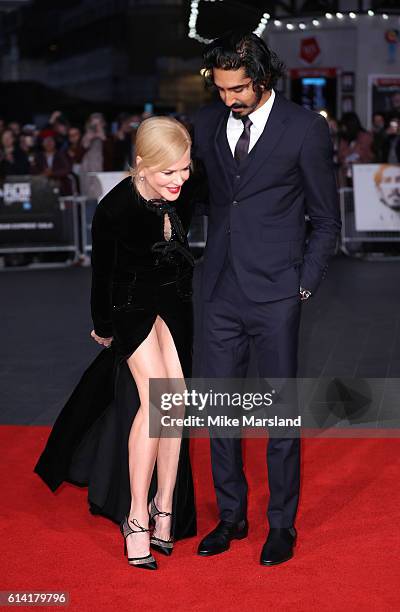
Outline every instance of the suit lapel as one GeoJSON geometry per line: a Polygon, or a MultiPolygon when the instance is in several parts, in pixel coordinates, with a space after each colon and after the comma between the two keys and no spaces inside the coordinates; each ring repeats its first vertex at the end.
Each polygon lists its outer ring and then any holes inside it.
{"type": "MultiPolygon", "coordinates": [[[[220,145],[221,141],[221,137],[225,137],[224,136],[223,130],[226,130],[227,121],[230,111],[223,109],[226,111],[222,113],[220,117],[215,130],[214,139],[214,149],[224,177],[230,189],[231,185],[230,177],[228,171],[227,164],[227,160],[223,150],[220,145]]],[[[229,150],[229,144],[228,147],[229,150]]]]}
{"type": "Polygon", "coordinates": [[[259,138],[255,146],[253,151],[249,154],[252,158],[247,165],[239,189],[240,191],[247,184],[265,163],[266,167],[265,169],[267,172],[267,159],[279,142],[285,130],[287,129],[289,121],[289,115],[286,107],[285,100],[281,95],[277,94],[267,122],[263,132],[259,138]]]}

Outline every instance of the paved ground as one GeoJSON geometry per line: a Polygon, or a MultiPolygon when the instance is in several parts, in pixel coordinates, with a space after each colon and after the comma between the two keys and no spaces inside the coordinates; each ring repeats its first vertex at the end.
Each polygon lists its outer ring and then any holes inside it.
{"type": "MultiPolygon", "coordinates": [[[[0,370],[0,424],[51,424],[83,372],[98,350],[89,335],[91,328],[89,301],[90,269],[74,268],[70,269],[9,271],[0,274],[1,299],[0,312],[2,327],[0,370]]],[[[328,276],[315,296],[303,306],[300,351],[300,376],[309,377],[327,376],[360,377],[400,377],[400,336],[399,332],[400,312],[400,264],[396,262],[366,262],[338,257],[332,262],[328,276]]]]}

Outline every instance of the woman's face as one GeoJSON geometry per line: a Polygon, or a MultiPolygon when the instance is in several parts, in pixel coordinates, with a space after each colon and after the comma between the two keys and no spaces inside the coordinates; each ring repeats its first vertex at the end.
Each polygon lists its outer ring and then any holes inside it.
{"type": "Polygon", "coordinates": [[[8,148],[13,146],[14,144],[15,138],[13,132],[8,129],[3,132],[2,139],[1,139],[3,147],[8,148]]]}
{"type": "MultiPolygon", "coordinates": [[[[164,170],[154,170],[151,168],[143,168],[139,173],[139,189],[142,185],[145,195],[148,199],[159,198],[163,198],[169,201],[174,201],[179,197],[182,185],[189,177],[190,171],[191,151],[190,146],[181,159],[164,170]]],[[[140,164],[141,158],[137,157],[137,164],[140,164]]]]}

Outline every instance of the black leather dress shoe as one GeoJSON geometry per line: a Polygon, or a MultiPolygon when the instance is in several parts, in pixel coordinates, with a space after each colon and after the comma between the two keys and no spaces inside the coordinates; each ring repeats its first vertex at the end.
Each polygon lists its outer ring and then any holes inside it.
{"type": "Polygon", "coordinates": [[[246,519],[236,523],[225,521],[220,521],[216,528],[207,535],[200,543],[198,549],[198,554],[202,556],[212,556],[223,552],[229,549],[231,541],[235,539],[239,540],[245,538],[248,533],[248,523],[246,519]]]}
{"type": "Polygon", "coordinates": [[[279,564],[289,560],[293,557],[293,549],[296,539],[297,533],[294,527],[290,528],[270,528],[269,534],[261,552],[260,561],[261,564],[267,566],[279,564]]]}

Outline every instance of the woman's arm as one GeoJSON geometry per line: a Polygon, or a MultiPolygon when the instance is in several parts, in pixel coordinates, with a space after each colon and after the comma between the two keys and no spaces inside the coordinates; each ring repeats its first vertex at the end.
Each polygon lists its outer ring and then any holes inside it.
{"type": "Polygon", "coordinates": [[[115,239],[111,221],[101,203],[97,206],[92,223],[92,255],[91,259],[92,267],[91,308],[92,318],[96,335],[105,338],[112,337],[111,309],[111,287],[115,253],[115,239]]]}

